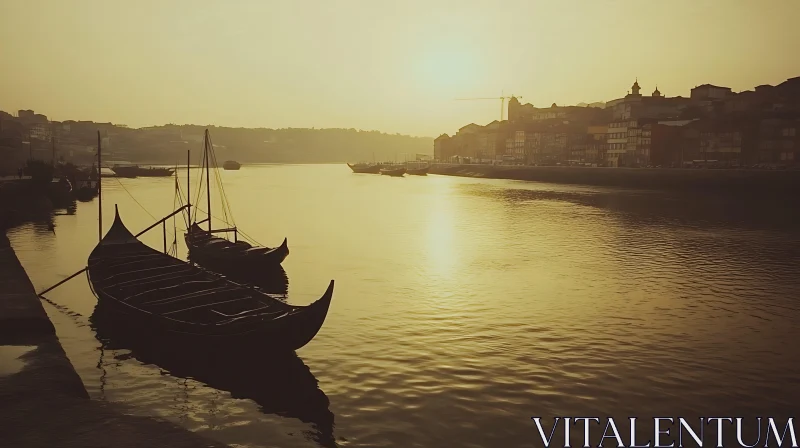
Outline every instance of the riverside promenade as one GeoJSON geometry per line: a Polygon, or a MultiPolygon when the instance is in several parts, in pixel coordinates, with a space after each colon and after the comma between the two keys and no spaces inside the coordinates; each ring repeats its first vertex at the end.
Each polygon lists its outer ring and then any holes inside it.
{"type": "Polygon", "coordinates": [[[221,447],[225,446],[190,432],[170,422],[146,417],[133,416],[121,405],[91,400],[87,392],[59,342],[54,329],[28,277],[15,254],[5,233],[0,233],[0,438],[2,447],[67,447],[83,448],[106,447],[122,448],[145,447],[221,447]]]}
{"type": "Polygon", "coordinates": [[[453,164],[433,163],[429,171],[430,174],[483,178],[531,181],[553,183],[641,189],[651,189],[694,192],[713,192],[731,194],[765,196],[789,196],[795,198],[800,190],[800,170],[713,169],[647,168],[627,168],[536,166],[472,164],[453,164]]]}

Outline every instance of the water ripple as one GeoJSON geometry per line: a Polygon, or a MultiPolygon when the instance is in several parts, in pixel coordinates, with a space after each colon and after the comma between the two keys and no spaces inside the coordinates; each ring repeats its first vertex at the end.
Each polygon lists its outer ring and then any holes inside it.
{"type": "MultiPolygon", "coordinates": [[[[800,396],[800,356],[790,343],[800,337],[795,322],[800,315],[800,231],[790,205],[739,203],[736,198],[684,197],[668,194],[505,181],[439,177],[400,179],[354,175],[338,166],[275,166],[222,173],[236,181],[227,189],[240,226],[259,241],[273,241],[285,236],[294,244],[284,265],[290,281],[289,302],[307,303],[319,296],[330,277],[337,279],[337,289],[327,322],[316,339],[299,353],[327,400],[313,418],[274,411],[275,398],[257,396],[251,389],[233,394],[229,385],[149,364],[119,349],[99,362],[98,344],[90,328],[49,307],[67,351],[94,397],[131,403],[144,414],[159,415],[227,443],[244,447],[433,447],[529,447],[536,434],[529,416],[579,415],[628,416],[733,414],[738,415],[792,415],[800,396]],[[270,208],[244,206],[251,203],[270,204],[270,208]]],[[[82,266],[96,238],[94,207],[80,203],[76,215],[57,217],[58,237],[32,228],[20,228],[11,239],[37,287],[45,287],[82,266]]],[[[126,179],[126,187],[158,215],[170,212],[169,182],[161,183],[126,179]]],[[[71,283],[54,292],[49,300],[72,313],[91,316],[94,302],[84,283],[71,283]]],[[[150,218],[139,216],[124,193],[110,189],[107,199],[118,204],[133,228],[146,228],[150,218]]],[[[149,235],[145,241],[159,248],[161,235],[149,235]]]]}

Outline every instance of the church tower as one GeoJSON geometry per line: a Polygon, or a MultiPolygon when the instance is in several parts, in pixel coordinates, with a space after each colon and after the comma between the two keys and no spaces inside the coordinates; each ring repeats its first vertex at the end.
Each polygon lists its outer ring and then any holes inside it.
{"type": "Polygon", "coordinates": [[[631,95],[634,96],[641,96],[640,93],[640,87],[638,83],[638,78],[637,78],[631,89],[631,95]]]}

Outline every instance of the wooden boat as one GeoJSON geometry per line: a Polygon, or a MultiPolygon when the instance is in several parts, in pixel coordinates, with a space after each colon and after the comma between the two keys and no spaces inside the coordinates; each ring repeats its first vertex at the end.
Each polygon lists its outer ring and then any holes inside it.
{"type": "Polygon", "coordinates": [[[224,277],[157,251],[147,246],[134,237],[124,225],[117,210],[111,227],[89,256],[87,272],[92,289],[101,305],[109,312],[123,315],[125,324],[140,328],[140,332],[160,334],[178,344],[211,350],[292,351],[303,347],[317,334],[326,317],[332,297],[335,282],[331,281],[324,295],[309,306],[291,306],[257,289],[232,282],[224,277]]]}
{"type": "Polygon", "coordinates": [[[49,199],[55,204],[64,204],[72,200],[73,186],[67,178],[63,177],[57,180],[53,179],[50,183],[47,191],[49,199]]]}
{"type": "Polygon", "coordinates": [[[376,164],[361,163],[353,164],[347,163],[348,167],[355,173],[378,174],[380,171],[380,165],[376,164]]]}
{"type": "Polygon", "coordinates": [[[111,169],[117,176],[130,178],[141,177],[167,177],[172,176],[174,171],[173,168],[140,167],[137,165],[114,165],[111,169]]]}
{"type": "Polygon", "coordinates": [[[403,177],[406,172],[406,167],[388,167],[380,169],[380,174],[395,177],[403,177]]]}
{"type": "Polygon", "coordinates": [[[241,164],[235,161],[234,161],[228,160],[230,161],[225,161],[223,164],[223,169],[226,170],[238,170],[241,168],[241,164]]]}
{"type": "Polygon", "coordinates": [[[77,167],[71,164],[65,164],[59,168],[73,185],[72,194],[78,201],[86,202],[91,200],[98,195],[98,182],[99,174],[95,165],[87,169],[77,167]]]}
{"type": "MultiPolygon", "coordinates": [[[[239,231],[235,226],[222,229],[213,229],[211,223],[211,211],[210,166],[216,166],[213,150],[208,131],[206,129],[204,143],[203,170],[205,174],[205,178],[208,218],[198,222],[193,219],[184,237],[189,251],[189,260],[224,274],[237,273],[258,274],[257,270],[268,266],[282,263],[289,253],[287,239],[278,247],[263,247],[254,246],[238,239],[239,231]],[[214,235],[214,233],[234,233],[234,242],[214,235]],[[208,225],[207,229],[202,229],[199,224],[205,221],[208,225]]],[[[223,195],[222,200],[223,207],[228,207],[223,195]]],[[[225,212],[232,216],[229,207],[225,212]]]]}
{"type": "Polygon", "coordinates": [[[86,180],[84,181],[78,181],[76,188],[74,188],[72,192],[75,197],[78,201],[85,202],[91,201],[97,194],[98,190],[96,185],[97,181],[86,180]]]}
{"type": "Polygon", "coordinates": [[[189,231],[185,236],[186,242],[190,249],[190,260],[202,265],[222,263],[215,269],[228,267],[234,269],[240,268],[265,267],[279,265],[289,255],[288,243],[285,237],[281,245],[275,248],[265,247],[255,247],[244,241],[232,242],[203,230],[197,223],[191,225],[189,231]]]}

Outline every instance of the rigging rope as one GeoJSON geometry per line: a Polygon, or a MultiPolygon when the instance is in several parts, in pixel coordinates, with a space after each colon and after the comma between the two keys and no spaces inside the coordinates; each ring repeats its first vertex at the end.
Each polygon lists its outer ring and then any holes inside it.
{"type": "MultiPolygon", "coordinates": [[[[201,169],[199,179],[200,177],[200,182],[198,182],[196,200],[193,202],[197,205],[199,205],[200,197],[202,191],[202,187],[205,181],[203,174],[202,176],[203,170],[207,164],[206,150],[203,153],[203,157],[201,165],[201,169]]],[[[197,222],[197,208],[195,208],[194,213],[191,218],[191,222],[197,222]]],[[[187,192],[187,196],[192,192],[187,192]]]]}
{"type": "MultiPolygon", "coordinates": [[[[247,234],[243,231],[239,229],[237,229],[237,230],[240,235],[244,237],[243,239],[251,243],[264,247],[265,246],[254,239],[254,238],[247,234]]],[[[219,218],[215,217],[213,219],[220,222],[224,224],[227,224],[219,218]]],[[[200,212],[207,213],[205,210],[201,209],[200,208],[200,212]]]]}
{"type": "MultiPolygon", "coordinates": [[[[180,184],[176,173],[176,186],[175,184],[176,189],[175,194],[180,205],[182,207],[185,205],[183,191],[180,184]]],[[[181,214],[184,218],[185,223],[188,229],[190,224],[190,220],[189,211],[185,211],[187,212],[181,214]]],[[[175,197],[174,199],[173,206],[173,210],[177,209],[175,206],[175,197]]],[[[189,193],[187,191],[187,202],[189,198],[189,193]]]]}
{"type": "Polygon", "coordinates": [[[230,202],[225,191],[221,176],[218,172],[219,182],[220,180],[220,186],[225,205],[226,206],[231,217],[231,220],[234,226],[236,225],[230,202]]]}
{"type": "MultiPolygon", "coordinates": [[[[130,196],[132,200],[141,207],[152,219],[156,220],[158,219],[146,209],[127,189],[118,178],[114,177],[114,178],[128,195],[130,196]]],[[[171,234],[173,237],[173,241],[177,241],[177,232],[171,234]]],[[[175,210],[175,200],[173,203],[173,210],[175,210]]],[[[166,233],[171,233],[170,231],[166,233]]],[[[177,174],[176,177],[177,179],[177,174]]]]}
{"type": "Polygon", "coordinates": [[[209,148],[209,157],[210,155],[209,163],[213,162],[214,170],[214,176],[220,195],[220,199],[222,204],[223,220],[229,227],[235,227],[235,223],[233,219],[233,215],[224,190],[224,186],[218,168],[218,163],[213,147],[213,143],[209,134],[208,142],[209,148]],[[228,220],[229,216],[230,214],[230,221],[228,220]]]}
{"type": "Polygon", "coordinates": [[[198,183],[194,211],[188,220],[191,222],[197,222],[197,214],[199,210],[209,216],[208,211],[204,211],[199,205],[204,185],[207,191],[207,196],[210,196],[211,184],[210,176],[209,175],[208,183],[202,173],[205,171],[210,174],[213,166],[214,176],[214,182],[220,195],[221,209],[221,218],[208,216],[210,223],[214,218],[222,222],[228,227],[234,227],[236,226],[229,200],[224,190],[224,185],[217,166],[218,164],[210,135],[208,135],[204,142],[204,148],[200,179],[198,183]]]}
{"type": "MultiPolygon", "coordinates": [[[[177,228],[175,215],[172,216],[173,228],[173,239],[171,247],[169,253],[173,256],[177,258],[177,228]]],[[[180,196],[180,191],[177,172],[177,167],[176,165],[175,178],[175,184],[176,190],[173,199],[173,210],[176,210],[176,204],[180,196]]],[[[182,197],[181,200],[182,203],[182,197]]]]}
{"type": "MultiPolygon", "coordinates": [[[[193,222],[197,222],[197,215],[198,211],[208,215],[209,223],[215,220],[224,224],[229,228],[236,226],[230,202],[225,191],[221,176],[219,172],[217,159],[213,147],[210,134],[205,142],[204,140],[204,149],[201,170],[200,180],[197,184],[197,191],[196,198],[194,202],[193,210],[187,220],[187,232],[193,222]],[[210,196],[210,178],[207,186],[206,178],[202,174],[204,169],[210,171],[213,163],[214,180],[220,195],[222,218],[212,216],[200,206],[200,198],[205,184],[207,191],[210,196]]],[[[245,238],[243,239],[253,244],[264,246],[254,238],[237,228],[237,233],[245,238]]],[[[186,196],[188,202],[191,192],[187,191],[186,196]]],[[[181,188],[178,183],[178,192],[181,188]]]]}
{"type": "Polygon", "coordinates": [[[114,177],[114,178],[128,195],[153,219],[157,219],[132,195],[117,177],[114,177]]]}

